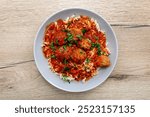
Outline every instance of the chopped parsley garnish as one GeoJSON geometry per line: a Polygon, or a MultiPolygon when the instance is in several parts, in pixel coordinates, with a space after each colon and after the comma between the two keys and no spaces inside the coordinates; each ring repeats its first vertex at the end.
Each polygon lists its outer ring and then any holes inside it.
{"type": "Polygon", "coordinates": [[[86,58],[86,62],[87,64],[91,61],[90,60],[89,58],[86,58]]]}
{"type": "Polygon", "coordinates": [[[64,67],[64,71],[69,71],[71,69],[68,67],[64,67]]]}
{"type": "Polygon", "coordinates": [[[71,36],[72,35],[69,31],[67,34],[67,36],[71,36]]]}
{"type": "Polygon", "coordinates": [[[101,51],[100,44],[96,43],[92,43],[91,47],[94,48],[94,47],[98,49],[97,55],[98,53],[99,57],[101,55],[101,51]]]}
{"type": "Polygon", "coordinates": [[[63,45],[64,50],[66,50],[66,45],[63,45]]]}
{"type": "Polygon", "coordinates": [[[56,43],[58,46],[58,39],[56,39],[56,43]]]}
{"type": "Polygon", "coordinates": [[[73,41],[77,46],[78,42],[77,40],[76,40],[73,41]]]}
{"type": "Polygon", "coordinates": [[[83,35],[84,34],[88,31],[87,30],[83,28],[82,31],[83,35]]]}
{"type": "Polygon", "coordinates": [[[67,78],[69,77],[65,75],[62,75],[62,79],[63,81],[67,81],[69,84],[70,82],[67,78]]]}
{"type": "Polygon", "coordinates": [[[55,58],[57,57],[53,54],[52,56],[51,54],[51,58],[55,58]]]}
{"type": "Polygon", "coordinates": [[[72,35],[68,37],[67,40],[70,41],[73,39],[73,35],[72,35]]]}
{"type": "Polygon", "coordinates": [[[98,52],[97,52],[99,56],[101,55],[101,51],[99,47],[98,50],[98,52]]]}
{"type": "Polygon", "coordinates": [[[64,58],[63,63],[66,64],[69,62],[64,58]]]}
{"type": "Polygon", "coordinates": [[[68,43],[68,46],[72,46],[72,44],[70,43],[68,43]]]}
{"type": "Polygon", "coordinates": [[[82,39],[82,35],[77,35],[76,37],[81,40],[82,39]]]}
{"type": "Polygon", "coordinates": [[[97,48],[100,47],[100,44],[96,43],[91,43],[93,44],[90,46],[95,47],[97,48]]]}
{"type": "MultiPolygon", "coordinates": [[[[77,45],[78,44],[77,40],[75,40],[73,39],[73,35],[69,32],[68,31],[67,36],[64,40],[69,44],[66,45],[71,46],[72,46],[73,42],[74,43],[77,45]]],[[[80,38],[80,37],[79,36],[79,38],[80,38]]]]}
{"type": "Polygon", "coordinates": [[[54,42],[51,42],[50,47],[54,52],[55,49],[54,42]]]}
{"type": "Polygon", "coordinates": [[[95,47],[95,43],[92,43],[91,45],[91,49],[93,49],[95,47]]]}
{"type": "Polygon", "coordinates": [[[73,36],[69,31],[67,34],[67,38],[65,38],[65,42],[66,41],[70,42],[73,38],[73,36]]]}
{"type": "Polygon", "coordinates": [[[67,80],[67,76],[63,75],[62,78],[65,82],[67,80]]]}

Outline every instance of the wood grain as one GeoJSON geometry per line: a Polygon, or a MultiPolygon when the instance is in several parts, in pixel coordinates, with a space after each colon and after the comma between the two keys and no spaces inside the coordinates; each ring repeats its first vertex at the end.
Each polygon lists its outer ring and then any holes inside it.
{"type": "Polygon", "coordinates": [[[39,0],[38,2],[33,0],[28,1],[24,0],[1,0],[0,3],[1,4],[0,11],[0,99],[150,99],[150,35],[149,31],[150,31],[150,0],[132,0],[134,1],[126,0],[122,1],[122,0],[111,1],[99,0],[92,1],[92,0],[85,1],[79,0],[74,1],[62,0],[39,0]],[[36,33],[40,25],[44,19],[53,13],[66,8],[71,8],[73,7],[79,7],[88,9],[93,11],[103,16],[112,26],[117,36],[119,44],[119,55],[117,64],[113,72],[106,82],[100,86],[90,91],[82,93],[70,93],[62,91],[54,87],[45,81],[42,77],[38,71],[34,62],[33,55],[33,44],[36,33]]]}

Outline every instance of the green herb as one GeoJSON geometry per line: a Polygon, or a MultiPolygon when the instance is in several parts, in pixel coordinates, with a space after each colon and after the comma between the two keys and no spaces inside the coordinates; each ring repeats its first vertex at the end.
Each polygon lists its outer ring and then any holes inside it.
{"type": "Polygon", "coordinates": [[[68,78],[66,75],[62,75],[62,79],[65,81],[67,81],[67,77],[68,78]]]}
{"type": "Polygon", "coordinates": [[[51,54],[51,58],[55,58],[57,57],[53,54],[52,56],[51,54]]]}
{"type": "Polygon", "coordinates": [[[67,42],[68,37],[67,39],[67,37],[63,40],[67,42]]]}
{"type": "Polygon", "coordinates": [[[100,46],[100,44],[96,43],[95,45],[98,49],[100,46]]]}
{"type": "Polygon", "coordinates": [[[101,51],[99,47],[98,50],[98,52],[97,52],[99,56],[101,55],[101,51]]]}
{"type": "Polygon", "coordinates": [[[101,54],[100,43],[97,47],[98,51],[99,52],[97,52],[100,57],[101,54]]]}
{"type": "Polygon", "coordinates": [[[66,45],[63,45],[64,50],[66,50],[66,45]]]}
{"type": "Polygon", "coordinates": [[[65,38],[65,41],[69,41],[69,42],[73,39],[73,35],[69,32],[67,34],[67,38],[65,38]]]}
{"type": "Polygon", "coordinates": [[[58,46],[58,39],[56,39],[56,43],[58,46]]]}
{"type": "Polygon", "coordinates": [[[78,42],[77,40],[76,40],[73,41],[77,46],[78,42]]]}
{"type": "Polygon", "coordinates": [[[69,71],[70,69],[71,68],[65,67],[64,66],[64,71],[69,71]]]}
{"type": "Polygon", "coordinates": [[[89,58],[86,58],[86,62],[87,64],[91,61],[90,60],[89,58]]]}
{"type": "Polygon", "coordinates": [[[51,42],[50,47],[54,52],[55,49],[54,42],[51,42]]]}
{"type": "Polygon", "coordinates": [[[69,36],[67,40],[70,41],[73,39],[73,35],[69,36]]]}
{"type": "Polygon", "coordinates": [[[93,43],[92,42],[91,47],[95,47],[95,43],[93,43]]]}
{"type": "Polygon", "coordinates": [[[97,48],[100,47],[100,44],[96,43],[91,43],[93,44],[90,46],[95,47],[97,48]]]}
{"type": "Polygon", "coordinates": [[[95,46],[95,43],[92,43],[91,46],[92,50],[95,46]]]}
{"type": "Polygon", "coordinates": [[[67,76],[63,75],[62,78],[64,81],[67,81],[67,76]]]}
{"type": "Polygon", "coordinates": [[[63,63],[66,64],[68,63],[66,59],[64,57],[63,63]]]}
{"type": "Polygon", "coordinates": [[[67,36],[71,36],[72,35],[69,31],[67,34],[67,36]]]}
{"type": "Polygon", "coordinates": [[[94,37],[97,41],[99,38],[98,37],[94,35],[94,37]]]}
{"type": "Polygon", "coordinates": [[[82,29],[82,33],[84,34],[88,31],[86,29],[82,29]]]}
{"type": "Polygon", "coordinates": [[[76,37],[80,39],[81,40],[82,39],[82,35],[77,35],[76,37]]]}
{"type": "Polygon", "coordinates": [[[68,43],[68,46],[72,46],[72,44],[70,43],[68,43]]]}
{"type": "Polygon", "coordinates": [[[98,49],[97,55],[98,53],[99,57],[101,55],[101,51],[100,44],[96,43],[92,43],[91,47],[94,48],[94,47],[98,49]]]}
{"type": "Polygon", "coordinates": [[[71,82],[67,79],[69,77],[65,75],[62,75],[62,80],[69,83],[71,82]]]}

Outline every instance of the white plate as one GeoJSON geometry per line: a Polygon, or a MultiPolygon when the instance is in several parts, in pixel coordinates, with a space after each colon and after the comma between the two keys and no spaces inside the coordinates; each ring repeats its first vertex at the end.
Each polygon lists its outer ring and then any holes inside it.
{"type": "Polygon", "coordinates": [[[49,17],[43,22],[38,31],[36,37],[34,44],[34,56],[35,62],[39,71],[44,78],[46,80],[51,84],[60,89],[71,92],[81,92],[89,90],[94,88],[101,84],[106,80],[113,70],[115,66],[117,60],[118,52],[118,45],[116,37],[110,25],[100,16],[88,10],[76,8],[72,8],[74,9],[68,9],[60,11],[49,17]],[[101,30],[102,30],[106,33],[106,37],[108,44],[108,48],[110,49],[111,53],[109,57],[110,57],[111,64],[109,67],[100,69],[99,73],[91,79],[85,83],[74,81],[69,84],[68,82],[65,82],[61,79],[54,73],[50,70],[48,65],[48,61],[43,55],[42,51],[41,46],[43,42],[44,32],[45,32],[45,28],[49,23],[61,18],[61,19],[65,19],[68,17],[74,15],[72,14],[79,15],[86,15],[97,20],[97,21],[100,26],[101,30]]]}

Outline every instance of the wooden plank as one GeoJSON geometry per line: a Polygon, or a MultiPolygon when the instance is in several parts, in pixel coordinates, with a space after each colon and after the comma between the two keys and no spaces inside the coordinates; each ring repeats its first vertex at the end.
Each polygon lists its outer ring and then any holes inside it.
{"type": "Polygon", "coordinates": [[[113,1],[109,0],[94,0],[96,1],[90,0],[86,1],[80,0],[73,1],[63,0],[50,0],[52,1],[46,0],[39,0],[38,2],[33,0],[28,1],[22,0],[2,0],[1,2],[0,15],[1,16],[0,21],[1,26],[11,25],[20,26],[33,26],[37,28],[41,22],[43,20],[47,17],[55,12],[56,12],[63,9],[68,8],[76,7],[89,9],[101,15],[105,18],[111,23],[124,24],[150,24],[150,10],[149,8],[150,4],[149,0],[131,0],[122,0],[124,1],[118,0],[113,1]]]}

